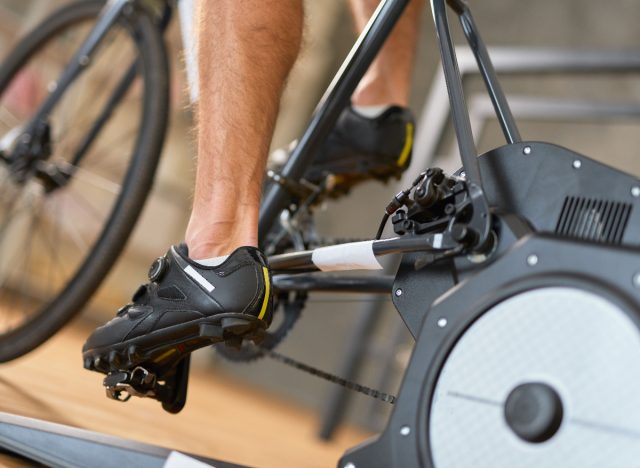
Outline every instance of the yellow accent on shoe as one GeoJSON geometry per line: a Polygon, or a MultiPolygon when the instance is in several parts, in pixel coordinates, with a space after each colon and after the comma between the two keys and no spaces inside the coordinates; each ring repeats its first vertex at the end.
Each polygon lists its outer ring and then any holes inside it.
{"type": "Polygon", "coordinates": [[[397,161],[397,165],[400,167],[404,167],[405,163],[406,163],[411,151],[413,144],[413,139],[414,127],[413,123],[409,122],[406,125],[406,138],[404,146],[400,155],[397,161]]]}
{"type": "Polygon", "coordinates": [[[267,267],[263,267],[263,272],[265,283],[265,292],[261,309],[258,319],[263,319],[268,307],[270,295],[270,286],[269,273],[267,267]]]}
{"type": "Polygon", "coordinates": [[[174,348],[170,348],[172,349],[169,349],[160,355],[158,357],[154,358],[152,362],[158,363],[160,362],[171,355],[176,352],[176,349],[174,348]]]}

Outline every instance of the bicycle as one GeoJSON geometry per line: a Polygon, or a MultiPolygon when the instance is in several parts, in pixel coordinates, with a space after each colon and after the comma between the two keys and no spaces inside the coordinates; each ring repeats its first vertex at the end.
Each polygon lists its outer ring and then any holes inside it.
{"type": "MultiPolygon", "coordinates": [[[[466,3],[455,0],[447,2],[459,17],[467,40],[475,55],[507,144],[477,157],[448,25],[445,0],[432,3],[463,169],[450,176],[433,167],[420,174],[408,188],[398,193],[386,208],[376,239],[271,256],[269,262],[275,273],[273,287],[283,292],[323,290],[392,292],[394,304],[417,342],[398,398],[321,372],[275,353],[263,345],[252,347],[258,352],[396,405],[386,429],[379,437],[346,453],[339,466],[519,466],[525,458],[530,465],[579,466],[589,463],[625,466],[639,454],[635,428],[640,424],[640,373],[632,363],[640,354],[638,339],[640,284],[638,241],[640,184],[636,178],[566,149],[546,143],[523,141],[466,3]],[[309,272],[379,268],[377,256],[403,252],[403,262],[395,278],[383,285],[384,278],[327,276],[309,272]],[[596,396],[575,368],[611,393],[606,402],[596,396]],[[398,237],[379,240],[382,229],[389,218],[398,237]],[[602,366],[616,355],[621,361],[615,369],[602,366]],[[589,360],[583,357],[592,351],[599,357],[589,360]],[[603,448],[613,446],[616,451],[603,454],[603,448]]],[[[406,2],[383,2],[320,107],[265,200],[259,224],[263,234],[268,233],[287,191],[304,190],[294,183],[313,153],[305,152],[320,140],[330,115],[347,99],[358,76],[358,64],[366,68],[366,56],[406,2]]],[[[180,410],[186,395],[186,373],[158,375],[141,368],[111,374],[104,380],[111,397],[118,399],[125,394],[159,399],[168,411],[180,410]]]]}
{"type": "MultiPolygon", "coordinates": [[[[0,329],[0,362],[5,362],[28,353],[53,335],[82,309],[115,262],[135,224],[149,192],[162,147],[167,121],[168,84],[167,55],[161,36],[174,16],[175,3],[165,0],[142,2],[127,0],[79,0],[52,13],[18,44],[0,68],[0,111],[5,113],[0,130],[0,198],[3,202],[0,221],[0,303],[6,304],[0,329]],[[13,109],[17,93],[38,84],[44,89],[28,89],[30,95],[36,97],[31,109],[13,109]],[[139,125],[125,128],[127,140],[121,142],[113,124],[119,119],[129,120],[140,109],[139,125]],[[73,100],[91,99],[79,125],[67,136],[70,125],[65,119],[78,118],[78,105],[73,100]],[[101,89],[103,100],[81,93],[88,87],[101,89]],[[123,71],[113,73],[112,63],[129,63],[123,71]],[[82,191],[88,191],[101,202],[95,207],[82,191]],[[123,46],[131,49],[128,56],[110,57],[111,52],[122,53],[123,46]],[[119,165],[118,170],[105,163],[105,155],[119,165]],[[58,54],[51,60],[45,60],[52,50],[58,54]],[[58,66],[50,71],[44,67],[51,63],[58,66]],[[66,54],[57,53],[61,42],[66,54]],[[70,245],[61,254],[55,250],[70,245]],[[92,117],[86,118],[87,110],[93,110],[92,117]],[[134,52],[141,56],[136,61],[132,56],[134,52]],[[86,127],[86,137],[78,138],[86,127]],[[106,86],[99,81],[112,80],[106,86]],[[120,152],[123,143],[130,145],[120,152]]],[[[287,307],[283,324],[268,335],[268,341],[279,341],[299,315],[300,306],[287,307]]],[[[278,178],[277,184],[286,184],[293,191],[292,199],[309,196],[310,185],[297,185],[290,175],[278,178]]],[[[292,240],[276,245],[289,235],[281,226],[264,247],[272,253],[291,245],[292,240]]],[[[314,186],[316,194],[298,212],[306,211],[312,203],[323,196],[323,189],[314,186]]],[[[228,358],[245,359],[244,353],[221,349],[228,358]]],[[[312,245],[296,239],[296,248],[312,245]]],[[[284,199],[279,202],[281,212],[286,203],[284,199]]],[[[191,46],[183,34],[186,50],[191,46]]],[[[187,73],[193,73],[194,65],[187,67],[187,73]]]]}
{"type": "Polygon", "coordinates": [[[8,361],[29,352],[54,334],[82,308],[110,269],[126,242],[150,190],[162,145],[167,121],[168,83],[167,57],[161,34],[170,19],[171,8],[168,2],[156,2],[154,11],[126,1],[89,1],[75,2],[55,11],[17,45],[0,68],[1,111],[0,174],[1,213],[0,228],[0,294],[3,305],[3,322],[0,334],[0,362],[8,361]],[[123,68],[114,72],[113,63],[123,64],[123,68]],[[127,125],[113,124],[121,118],[127,125]]]}
{"type": "MultiPolygon", "coordinates": [[[[306,249],[313,241],[305,223],[289,224],[286,219],[304,220],[312,203],[327,194],[325,185],[311,186],[300,180],[303,172],[409,0],[383,0],[325,95],[310,123],[280,174],[273,174],[260,216],[260,235],[272,253],[269,259],[281,307],[293,318],[303,305],[306,292],[319,290],[390,293],[399,313],[417,342],[398,397],[327,375],[323,376],[395,405],[385,432],[377,438],[346,453],[339,466],[514,466],[526,459],[532,466],[583,466],[588,463],[626,466],[639,455],[640,383],[638,336],[640,321],[640,252],[637,241],[640,228],[640,182],[634,177],[550,143],[523,141],[469,9],[462,0],[433,0],[432,6],[462,164],[461,170],[449,175],[436,168],[427,169],[388,203],[375,240],[306,249]],[[477,62],[507,143],[478,157],[467,113],[446,11],[447,3],[459,18],[477,62]],[[396,253],[404,254],[396,277],[359,277],[320,272],[379,268],[378,257],[396,253]],[[390,218],[397,238],[379,239],[390,218]],[[605,388],[607,398],[601,398],[599,388],[605,388]],[[299,250],[279,254],[292,246],[299,250]]],[[[185,403],[188,371],[188,356],[167,374],[156,375],[141,367],[107,375],[104,384],[114,399],[142,396],[158,399],[169,412],[178,412],[185,403]]],[[[241,348],[242,359],[270,355],[302,369],[319,372],[271,351],[281,338],[276,329],[270,340],[241,348]]]]}

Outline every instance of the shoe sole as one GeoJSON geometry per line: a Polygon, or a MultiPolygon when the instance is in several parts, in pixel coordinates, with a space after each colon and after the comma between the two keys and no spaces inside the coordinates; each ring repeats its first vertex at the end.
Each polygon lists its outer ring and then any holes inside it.
{"type": "Polygon", "coordinates": [[[267,326],[266,322],[255,317],[244,314],[228,313],[200,319],[168,327],[112,345],[83,351],[83,364],[85,369],[106,373],[132,369],[141,365],[151,371],[162,368],[170,367],[186,355],[205,346],[223,342],[234,347],[240,346],[243,339],[259,340],[267,326]]]}
{"type": "Polygon", "coordinates": [[[334,166],[330,168],[315,169],[309,176],[308,180],[313,183],[318,183],[324,178],[324,174],[333,174],[333,186],[324,194],[330,198],[338,198],[349,193],[351,188],[362,182],[370,180],[375,180],[386,183],[392,178],[399,179],[405,170],[407,166],[402,167],[385,165],[368,165],[357,172],[348,172],[341,168],[334,166]]]}

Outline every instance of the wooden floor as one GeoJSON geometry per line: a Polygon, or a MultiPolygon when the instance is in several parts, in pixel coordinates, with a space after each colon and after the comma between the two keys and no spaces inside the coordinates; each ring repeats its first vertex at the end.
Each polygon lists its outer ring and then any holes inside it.
{"type": "MultiPolygon", "coordinates": [[[[69,327],[36,351],[21,359],[0,366],[0,411],[36,418],[102,432],[219,459],[256,467],[324,467],[335,466],[343,451],[367,438],[369,434],[353,428],[341,429],[333,443],[323,443],[315,437],[318,421],[313,413],[276,397],[245,386],[241,382],[224,379],[202,369],[193,369],[191,375],[187,407],[178,416],[165,413],[158,402],[144,399],[133,399],[124,404],[107,399],[101,386],[101,376],[82,369],[80,352],[83,341],[90,329],[77,325],[69,327]]],[[[0,466],[8,464],[0,458],[0,466]]]]}

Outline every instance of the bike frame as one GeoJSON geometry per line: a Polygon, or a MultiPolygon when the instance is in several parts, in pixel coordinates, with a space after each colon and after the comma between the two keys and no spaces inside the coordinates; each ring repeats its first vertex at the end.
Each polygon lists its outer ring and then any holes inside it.
{"type": "MultiPolygon", "coordinates": [[[[482,190],[482,182],[473,135],[464,95],[461,77],[450,33],[450,27],[447,14],[447,5],[457,14],[466,38],[473,52],[502,130],[508,144],[518,143],[522,139],[492,64],[485,45],[481,38],[468,6],[463,0],[432,0],[431,4],[446,83],[448,91],[453,122],[463,166],[467,181],[482,190]]],[[[312,159],[315,152],[336,121],[340,113],[346,106],[352,93],[408,4],[410,0],[383,0],[380,4],[332,82],[317,108],[308,127],[282,170],[281,175],[286,178],[299,178],[312,159]]],[[[307,251],[271,256],[268,261],[275,273],[274,288],[284,291],[322,291],[370,293],[391,293],[394,277],[386,276],[373,280],[371,276],[359,277],[334,275],[319,275],[311,272],[320,270],[313,261],[314,254],[324,249],[342,249],[346,246],[356,248],[366,248],[369,243],[373,256],[433,250],[423,236],[404,236],[396,238],[340,245],[307,251]]],[[[262,239],[268,233],[278,215],[288,204],[286,188],[274,184],[266,194],[260,214],[260,234],[262,239]]],[[[348,270],[353,268],[336,268],[348,270]]]]}
{"type": "MultiPolygon", "coordinates": [[[[473,135],[465,101],[459,69],[451,37],[446,4],[457,14],[466,38],[473,52],[507,142],[510,144],[520,142],[520,134],[468,6],[463,0],[431,0],[431,7],[436,27],[441,58],[452,111],[452,117],[466,179],[482,192],[482,182],[473,135]]],[[[283,178],[296,180],[302,176],[322,143],[335,124],[339,115],[348,104],[352,94],[411,0],[382,0],[334,78],[317,107],[306,129],[281,172],[283,178]]],[[[423,236],[404,236],[396,238],[329,247],[308,251],[271,256],[269,262],[275,273],[273,286],[280,291],[318,291],[390,293],[394,276],[365,277],[313,274],[321,269],[312,261],[319,250],[352,248],[370,249],[373,256],[434,250],[423,236]]],[[[120,15],[131,14],[133,0],[108,0],[95,26],[63,72],[54,89],[39,109],[26,132],[33,131],[39,122],[44,121],[65,91],[90,63],[92,55],[120,15]]],[[[290,195],[281,184],[273,184],[266,193],[261,208],[259,220],[259,238],[264,239],[280,214],[289,204],[290,195]]],[[[97,120],[73,160],[76,164],[86,152],[110,113],[124,95],[135,76],[136,62],[128,69],[102,114],[106,118],[97,120]]],[[[171,4],[163,0],[164,10],[158,24],[164,30],[171,16],[171,4]]],[[[346,265],[335,269],[340,270],[360,269],[346,265]]]]}

